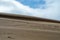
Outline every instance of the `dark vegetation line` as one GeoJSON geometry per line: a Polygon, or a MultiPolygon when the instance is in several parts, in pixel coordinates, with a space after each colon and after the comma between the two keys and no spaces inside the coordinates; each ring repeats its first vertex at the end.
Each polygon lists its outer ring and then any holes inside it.
{"type": "Polygon", "coordinates": [[[60,21],[48,19],[35,17],[30,16],[20,15],[9,14],[5,13],[7,14],[3,13],[0,13],[0,17],[7,18],[17,19],[24,20],[36,21],[40,21],[47,22],[58,23],[60,23],[60,21]]]}

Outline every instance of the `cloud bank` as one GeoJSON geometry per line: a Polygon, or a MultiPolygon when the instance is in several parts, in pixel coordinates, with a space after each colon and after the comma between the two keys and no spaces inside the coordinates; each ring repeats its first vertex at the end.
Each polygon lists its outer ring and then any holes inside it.
{"type": "MultiPolygon", "coordinates": [[[[60,20],[60,14],[59,9],[60,11],[59,7],[60,9],[60,4],[59,6],[60,1],[58,0],[45,0],[46,2],[45,7],[46,5],[46,9],[36,8],[32,8],[29,6],[22,4],[22,3],[15,0],[0,0],[0,12],[4,12],[11,13],[19,14],[20,16],[20,14],[24,15],[33,16],[45,18],[54,19],[60,20]]],[[[39,5],[39,7],[40,7],[40,6],[39,5]]]]}

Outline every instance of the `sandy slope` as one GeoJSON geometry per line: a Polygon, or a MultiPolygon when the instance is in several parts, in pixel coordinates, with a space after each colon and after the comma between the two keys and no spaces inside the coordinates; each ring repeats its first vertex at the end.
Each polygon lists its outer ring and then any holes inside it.
{"type": "Polygon", "coordinates": [[[47,22],[35,21],[21,20],[15,19],[1,18],[0,19],[0,40],[60,40],[60,24],[58,23],[51,23],[47,22]]]}

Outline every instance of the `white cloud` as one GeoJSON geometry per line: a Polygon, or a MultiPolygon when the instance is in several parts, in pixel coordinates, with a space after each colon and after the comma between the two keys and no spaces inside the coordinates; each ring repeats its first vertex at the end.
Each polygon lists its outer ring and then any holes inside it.
{"type": "Polygon", "coordinates": [[[0,0],[1,1],[16,1],[14,0],[0,0]]]}
{"type": "Polygon", "coordinates": [[[0,0],[0,12],[11,12],[13,10],[14,6],[11,2],[10,4],[10,1],[4,0],[0,0]],[[11,6],[11,4],[12,4],[12,5],[11,6]]]}
{"type": "Polygon", "coordinates": [[[11,10],[13,9],[5,6],[0,6],[0,12],[6,12],[11,10]]]}
{"type": "Polygon", "coordinates": [[[46,1],[47,3],[46,4],[47,8],[45,9],[36,8],[36,9],[31,8],[28,6],[24,5],[21,3],[15,0],[0,0],[0,2],[7,3],[2,5],[2,7],[0,3],[0,12],[8,12],[12,13],[21,14],[33,16],[41,17],[45,18],[44,17],[46,18],[57,19],[58,16],[60,12],[57,10],[60,10],[59,7],[59,3],[60,1],[58,0],[49,0],[51,1],[47,0],[46,1]],[[58,1],[59,1],[59,2],[58,3],[58,1]],[[10,5],[10,6],[9,7],[9,5],[10,5]]]}

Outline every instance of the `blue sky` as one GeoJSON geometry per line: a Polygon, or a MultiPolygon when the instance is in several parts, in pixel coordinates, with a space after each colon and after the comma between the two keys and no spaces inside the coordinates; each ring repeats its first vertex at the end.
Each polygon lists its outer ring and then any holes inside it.
{"type": "Polygon", "coordinates": [[[0,12],[4,12],[12,14],[25,15],[32,16],[45,18],[59,20],[60,22],[60,0],[0,0],[0,12]]]}
{"type": "Polygon", "coordinates": [[[43,10],[45,7],[46,6],[42,6],[46,4],[45,0],[36,0],[38,1],[34,0],[16,0],[18,1],[25,5],[30,6],[32,8],[39,8],[39,4],[43,10]]]}

